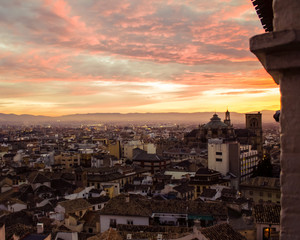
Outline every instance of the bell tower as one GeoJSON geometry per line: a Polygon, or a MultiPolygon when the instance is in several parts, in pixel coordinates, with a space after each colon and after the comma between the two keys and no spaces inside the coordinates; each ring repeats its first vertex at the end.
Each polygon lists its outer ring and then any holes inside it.
{"type": "Polygon", "coordinates": [[[224,123],[229,126],[231,126],[230,113],[227,108],[227,111],[225,113],[225,118],[224,123]]]}
{"type": "Polygon", "coordinates": [[[259,111],[257,114],[246,114],[246,129],[250,130],[256,136],[249,136],[250,140],[250,143],[257,149],[258,153],[262,156],[263,152],[263,141],[262,122],[262,115],[259,111]]]}

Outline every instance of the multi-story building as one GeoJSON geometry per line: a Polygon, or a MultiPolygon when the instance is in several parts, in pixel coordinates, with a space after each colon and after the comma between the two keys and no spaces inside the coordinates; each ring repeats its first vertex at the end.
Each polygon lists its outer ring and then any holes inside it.
{"type": "Polygon", "coordinates": [[[247,179],[252,175],[253,169],[258,163],[258,154],[256,150],[252,150],[251,145],[241,145],[236,141],[227,141],[224,139],[210,139],[208,142],[208,168],[218,171],[222,174],[226,175],[230,173],[234,174],[237,178],[236,184],[234,184],[237,189],[238,187],[238,183],[243,181],[247,179]]]}
{"type": "Polygon", "coordinates": [[[280,203],[280,180],[279,178],[259,177],[254,177],[256,178],[251,178],[244,182],[240,184],[240,191],[245,197],[250,199],[254,201],[255,203],[264,202],[270,201],[274,203],[280,203]]]}
{"type": "Polygon", "coordinates": [[[60,164],[64,166],[64,168],[68,168],[81,165],[80,164],[80,154],[72,152],[62,152],[58,155],[54,156],[54,160],[55,164],[60,164]]]}
{"type": "Polygon", "coordinates": [[[152,143],[145,143],[139,140],[134,140],[136,141],[131,141],[123,145],[123,156],[128,159],[132,160],[133,156],[133,150],[136,148],[138,148],[145,151],[149,154],[156,154],[156,148],[154,144],[152,143]]]}
{"type": "Polygon", "coordinates": [[[196,173],[194,177],[191,177],[191,179],[189,183],[189,185],[194,186],[195,195],[194,193],[195,198],[198,198],[203,191],[205,189],[209,189],[213,186],[220,185],[229,187],[230,185],[230,180],[226,179],[223,179],[221,173],[214,170],[209,169],[205,168],[200,168],[196,173]]]}
{"type": "Polygon", "coordinates": [[[156,154],[148,154],[147,152],[137,148],[138,149],[134,149],[134,151],[133,162],[137,165],[143,168],[151,171],[151,173],[156,173],[154,172],[165,170],[171,163],[171,159],[160,156],[156,154]]]}

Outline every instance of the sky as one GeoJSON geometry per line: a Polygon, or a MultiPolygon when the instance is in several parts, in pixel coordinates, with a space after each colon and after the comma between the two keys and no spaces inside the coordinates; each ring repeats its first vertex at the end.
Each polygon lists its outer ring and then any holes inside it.
{"type": "Polygon", "coordinates": [[[29,114],[55,116],[78,113],[108,113],[117,112],[122,113],[145,112],[189,112],[226,111],[245,112],[267,110],[278,110],[280,106],[279,88],[265,71],[254,55],[249,50],[249,37],[264,32],[250,0],[75,0],[0,0],[0,113],[29,114]]]}

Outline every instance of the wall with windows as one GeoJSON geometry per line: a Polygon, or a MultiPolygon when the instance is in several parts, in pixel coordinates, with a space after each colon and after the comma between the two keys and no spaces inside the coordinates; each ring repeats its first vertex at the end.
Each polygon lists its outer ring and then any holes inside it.
{"type": "Polygon", "coordinates": [[[219,172],[224,175],[225,175],[230,171],[229,166],[229,144],[227,143],[223,143],[223,139],[210,139],[208,143],[208,168],[211,169],[215,170],[219,172]]]}
{"type": "Polygon", "coordinates": [[[149,226],[149,217],[145,217],[129,216],[108,215],[100,215],[100,229],[101,233],[104,232],[110,228],[116,228],[116,225],[119,224],[142,225],[149,226]]]}

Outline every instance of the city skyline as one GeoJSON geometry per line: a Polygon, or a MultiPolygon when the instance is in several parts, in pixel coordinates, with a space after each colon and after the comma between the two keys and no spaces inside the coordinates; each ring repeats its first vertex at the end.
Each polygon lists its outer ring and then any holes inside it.
{"type": "Polygon", "coordinates": [[[208,2],[171,0],[165,1],[118,1],[106,2],[82,0],[78,1],[49,0],[39,1],[23,1],[13,0],[0,2],[0,52],[1,56],[0,73],[0,113],[28,114],[54,116],[79,113],[136,112],[186,112],[225,111],[228,106],[230,111],[241,112],[268,110],[276,110],[280,109],[279,91],[278,87],[249,50],[248,43],[250,37],[264,32],[250,0],[213,0],[208,2]]]}

